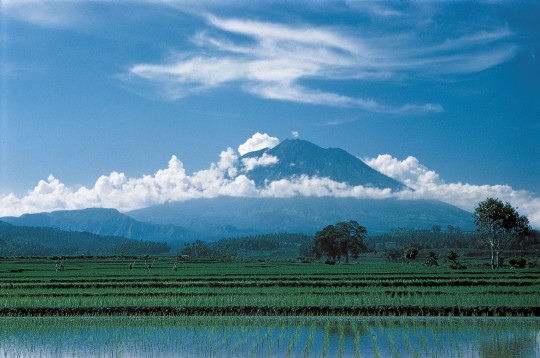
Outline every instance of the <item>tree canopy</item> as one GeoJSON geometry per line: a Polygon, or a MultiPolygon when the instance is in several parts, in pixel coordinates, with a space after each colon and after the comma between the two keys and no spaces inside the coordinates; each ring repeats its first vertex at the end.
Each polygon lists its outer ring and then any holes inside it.
{"type": "Polygon", "coordinates": [[[312,250],[317,258],[320,258],[323,254],[334,261],[339,260],[340,262],[342,255],[345,259],[345,262],[348,263],[350,257],[357,259],[360,252],[364,251],[366,248],[364,241],[367,234],[366,228],[360,225],[355,221],[341,222],[334,225],[330,225],[315,234],[315,238],[312,250]]]}
{"type": "Polygon", "coordinates": [[[479,203],[474,212],[474,221],[481,235],[481,241],[490,248],[491,254],[491,264],[492,268],[499,267],[499,254],[511,241],[517,238],[526,236],[530,230],[528,218],[525,216],[520,216],[516,209],[511,206],[508,202],[504,203],[498,199],[492,198],[489,198],[479,203]]]}

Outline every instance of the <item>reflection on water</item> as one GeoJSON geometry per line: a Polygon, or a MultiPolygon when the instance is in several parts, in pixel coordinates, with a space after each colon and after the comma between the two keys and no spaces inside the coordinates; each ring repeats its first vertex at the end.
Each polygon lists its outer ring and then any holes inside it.
{"type": "Polygon", "coordinates": [[[540,319],[530,318],[362,318],[340,317],[138,317],[20,318],[0,318],[0,356],[7,357],[65,356],[86,357],[107,357],[112,356],[147,357],[151,356],[176,357],[242,357],[246,356],[267,357],[361,357],[540,357],[540,319]]]}

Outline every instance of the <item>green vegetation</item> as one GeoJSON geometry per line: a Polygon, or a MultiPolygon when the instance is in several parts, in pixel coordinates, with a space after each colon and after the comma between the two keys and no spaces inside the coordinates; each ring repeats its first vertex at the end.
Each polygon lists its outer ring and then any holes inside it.
{"type": "MultiPolygon", "coordinates": [[[[11,315],[195,315],[206,314],[247,315],[425,315],[438,316],[501,315],[540,316],[540,269],[536,267],[519,269],[505,267],[495,272],[481,265],[482,261],[472,258],[464,258],[468,270],[452,270],[447,262],[430,268],[418,260],[408,264],[387,262],[384,258],[362,253],[359,264],[326,265],[321,263],[298,263],[294,262],[185,260],[180,257],[164,257],[150,258],[134,257],[105,257],[67,258],[62,261],[65,271],[55,272],[55,265],[60,261],[44,258],[0,259],[0,315],[11,315]]],[[[420,252],[419,260],[428,253],[420,252]]]]}
{"type": "Polygon", "coordinates": [[[191,243],[186,243],[182,249],[181,254],[194,258],[227,257],[277,259],[278,258],[284,260],[291,259],[295,259],[299,256],[312,256],[311,248],[313,241],[313,237],[305,234],[285,233],[273,233],[269,234],[234,238],[226,238],[213,242],[208,243],[198,240],[191,243]]]}

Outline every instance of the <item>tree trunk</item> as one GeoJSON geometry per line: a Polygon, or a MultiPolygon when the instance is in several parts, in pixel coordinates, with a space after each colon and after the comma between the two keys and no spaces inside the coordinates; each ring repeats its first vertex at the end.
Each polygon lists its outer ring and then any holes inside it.
{"type": "Polygon", "coordinates": [[[494,226],[491,226],[490,233],[490,237],[489,241],[491,250],[491,265],[492,271],[495,267],[495,260],[494,256],[496,237],[495,231],[493,227],[494,226]]]}
{"type": "Polygon", "coordinates": [[[492,271],[495,267],[495,259],[494,254],[495,254],[493,246],[491,246],[491,265],[492,271]]]}

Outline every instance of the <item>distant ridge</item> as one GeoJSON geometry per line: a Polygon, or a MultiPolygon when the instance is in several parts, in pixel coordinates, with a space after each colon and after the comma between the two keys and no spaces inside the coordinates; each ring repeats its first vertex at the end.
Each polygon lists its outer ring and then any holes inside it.
{"type": "Polygon", "coordinates": [[[48,213],[26,214],[19,217],[8,217],[0,218],[2,221],[19,226],[42,227],[51,227],[69,231],[75,231],[88,232],[104,236],[114,236],[123,237],[136,240],[141,240],[161,242],[165,241],[178,243],[190,241],[195,235],[195,234],[184,228],[172,225],[158,225],[150,223],[146,223],[135,220],[115,209],[89,208],[90,209],[56,211],[48,213]]]}
{"type": "Polygon", "coordinates": [[[388,188],[395,192],[408,188],[403,184],[373,169],[358,158],[341,149],[335,148],[324,149],[306,140],[292,139],[286,139],[272,149],[264,149],[243,155],[240,159],[253,158],[259,158],[265,155],[278,158],[278,163],[264,166],[258,166],[247,172],[246,176],[254,181],[257,186],[263,186],[268,182],[284,179],[289,179],[306,175],[310,177],[326,177],[338,182],[346,183],[352,186],[363,186],[383,189],[388,188]]]}

